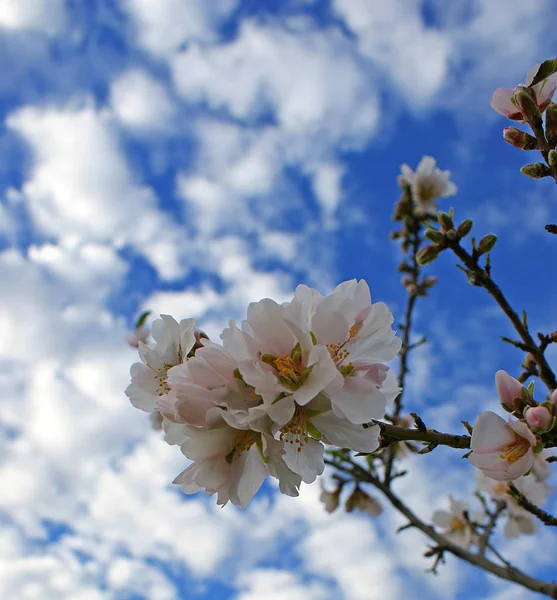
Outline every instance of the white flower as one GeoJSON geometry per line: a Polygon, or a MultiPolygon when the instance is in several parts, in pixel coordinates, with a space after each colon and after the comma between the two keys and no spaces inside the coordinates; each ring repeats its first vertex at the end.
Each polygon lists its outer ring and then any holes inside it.
{"type": "Polygon", "coordinates": [[[444,536],[449,540],[459,546],[468,549],[473,542],[474,538],[474,533],[470,524],[467,520],[465,514],[468,509],[468,505],[449,496],[449,510],[436,510],[433,515],[432,520],[433,524],[440,528],[444,536]]]}
{"type": "Polygon", "coordinates": [[[161,319],[156,319],[152,325],[152,335],[155,341],[155,345],[151,347],[139,341],[139,353],[142,363],[134,363],[130,370],[132,381],[125,391],[132,404],[136,407],[149,412],[156,410],[159,399],[170,391],[167,380],[167,373],[169,369],[185,360],[196,341],[195,334],[195,319],[182,320],[179,325],[175,319],[167,315],[161,315],[161,319]]]}
{"type": "Polygon", "coordinates": [[[473,465],[482,470],[485,475],[495,480],[508,481],[517,479],[528,472],[533,467],[534,455],[533,449],[537,443],[536,438],[525,423],[519,421],[507,422],[493,412],[486,411],[480,413],[477,418],[473,430],[469,460],[473,465]]]}
{"type": "Polygon", "coordinates": [[[435,200],[456,194],[457,189],[456,185],[450,181],[450,171],[442,171],[436,167],[436,162],[434,158],[429,156],[424,156],[420,162],[415,173],[406,163],[401,166],[402,174],[400,177],[401,182],[410,185],[418,214],[435,214],[437,210],[435,204],[435,200]]]}
{"type": "Polygon", "coordinates": [[[365,281],[350,280],[341,284],[326,298],[304,284],[297,287],[294,300],[283,308],[288,322],[303,331],[309,331],[314,345],[326,347],[338,372],[324,388],[324,392],[330,400],[334,414],[357,424],[367,423],[376,418],[383,418],[387,404],[393,401],[400,391],[392,374],[384,363],[393,359],[400,350],[401,342],[392,329],[393,317],[384,303],[372,304],[369,288],[365,281]]]}

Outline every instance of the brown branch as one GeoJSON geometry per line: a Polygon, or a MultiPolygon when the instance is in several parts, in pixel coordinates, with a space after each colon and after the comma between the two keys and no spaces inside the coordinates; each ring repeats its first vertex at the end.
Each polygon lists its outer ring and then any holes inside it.
{"type": "Polygon", "coordinates": [[[557,527],[557,518],[537,506],[531,502],[511,483],[509,486],[509,495],[514,498],[519,505],[527,511],[535,516],[546,525],[557,527]]]}
{"type": "Polygon", "coordinates": [[[398,426],[380,421],[373,421],[380,427],[382,439],[381,443],[384,447],[398,441],[418,441],[430,444],[449,446],[454,448],[467,449],[470,447],[471,436],[442,433],[430,428],[423,430],[398,426]]]}
{"type": "Polygon", "coordinates": [[[463,263],[466,267],[473,278],[474,284],[484,288],[494,299],[508,317],[527,349],[531,354],[538,366],[539,374],[540,378],[552,392],[557,388],[557,380],[555,374],[546,360],[544,353],[536,343],[529,331],[527,325],[512,308],[499,287],[493,280],[488,272],[479,265],[478,257],[471,255],[462,247],[458,241],[452,242],[448,240],[448,246],[463,263]]]}
{"type": "Polygon", "coordinates": [[[453,543],[419,518],[392,490],[388,485],[352,461],[348,461],[349,466],[344,466],[334,461],[325,460],[326,463],[348,474],[359,482],[367,482],[380,490],[398,512],[405,516],[409,525],[418,529],[436,543],[440,551],[446,551],[469,563],[482,569],[502,579],[513,582],[535,592],[557,599],[557,584],[552,583],[537,579],[508,564],[502,566],[493,562],[480,553],[473,553],[453,543]]]}

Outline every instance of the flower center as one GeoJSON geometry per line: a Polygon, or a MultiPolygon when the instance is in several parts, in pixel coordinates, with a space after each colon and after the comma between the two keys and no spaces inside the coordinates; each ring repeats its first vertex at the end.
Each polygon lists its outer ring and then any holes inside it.
{"type": "MultiPolygon", "coordinates": [[[[172,389],[168,386],[167,375],[167,369],[162,369],[155,372],[154,378],[156,382],[157,387],[154,393],[159,396],[163,396],[167,394],[172,389]]],[[[168,368],[171,368],[170,364],[168,368]]]]}
{"type": "Polygon", "coordinates": [[[449,526],[449,531],[452,533],[460,533],[465,530],[467,526],[467,522],[462,518],[457,516],[453,516],[450,521],[449,526]]]}
{"type": "Polygon", "coordinates": [[[227,463],[232,463],[235,457],[243,452],[247,452],[256,441],[260,433],[250,430],[239,430],[235,437],[232,444],[232,450],[226,457],[227,463]]]}
{"type": "Polygon", "coordinates": [[[518,435],[513,443],[507,445],[503,448],[503,452],[499,457],[510,463],[514,463],[523,457],[531,447],[529,441],[524,438],[518,435]]]}
{"type": "Polygon", "coordinates": [[[296,406],[293,416],[289,423],[282,427],[280,431],[280,440],[290,444],[297,444],[297,452],[301,452],[302,447],[309,441],[308,430],[308,419],[304,409],[302,407],[296,406]]]}
{"type": "Polygon", "coordinates": [[[278,379],[282,385],[292,391],[298,390],[305,382],[309,376],[313,367],[303,367],[302,351],[298,343],[290,354],[285,354],[279,357],[272,354],[262,354],[260,358],[265,363],[271,366],[275,371],[278,379]]]}

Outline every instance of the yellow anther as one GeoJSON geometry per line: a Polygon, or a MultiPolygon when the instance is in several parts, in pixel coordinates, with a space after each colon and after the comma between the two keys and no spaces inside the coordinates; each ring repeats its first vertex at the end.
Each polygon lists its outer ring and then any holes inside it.
{"type": "Polygon", "coordinates": [[[504,447],[503,452],[499,457],[510,463],[514,463],[523,457],[527,452],[531,446],[528,440],[520,436],[517,436],[514,442],[504,447]]]}

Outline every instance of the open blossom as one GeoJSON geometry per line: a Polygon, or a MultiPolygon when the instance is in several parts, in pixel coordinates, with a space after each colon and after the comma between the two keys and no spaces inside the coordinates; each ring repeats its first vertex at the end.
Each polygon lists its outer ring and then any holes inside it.
{"type": "Polygon", "coordinates": [[[466,518],[465,514],[468,510],[468,505],[449,496],[449,510],[436,510],[432,517],[433,524],[440,528],[444,536],[450,541],[468,550],[474,539],[474,533],[470,524],[466,518]]]}
{"type": "Polygon", "coordinates": [[[156,410],[159,399],[170,391],[167,379],[168,370],[184,360],[196,342],[195,333],[196,323],[194,319],[183,320],[179,323],[169,315],[161,315],[161,318],[155,320],[152,325],[152,336],[156,343],[152,346],[139,342],[139,353],[142,363],[134,363],[130,369],[132,381],[125,391],[132,404],[136,407],[149,412],[156,410]]]}
{"type": "Polygon", "coordinates": [[[498,88],[494,93],[490,102],[493,109],[500,114],[518,122],[525,122],[525,116],[521,110],[520,103],[517,98],[517,94],[524,90],[529,95],[542,114],[550,103],[557,88],[557,72],[531,88],[528,87],[531,83],[541,64],[536,64],[527,73],[525,85],[518,85],[515,89],[498,88]]]}
{"type": "Polygon", "coordinates": [[[479,413],[474,426],[471,442],[471,453],[468,460],[487,476],[495,480],[508,481],[517,479],[528,472],[532,468],[534,461],[534,448],[537,443],[536,437],[525,423],[519,421],[507,422],[493,412],[487,411],[479,413]]]}
{"type": "Polygon", "coordinates": [[[450,171],[442,171],[436,167],[436,162],[434,158],[429,156],[424,156],[421,160],[415,173],[406,163],[401,166],[402,173],[399,178],[400,182],[410,185],[413,197],[416,204],[416,212],[423,215],[428,214],[434,214],[438,211],[434,201],[440,198],[454,195],[457,190],[456,185],[450,181],[450,171]]]}

